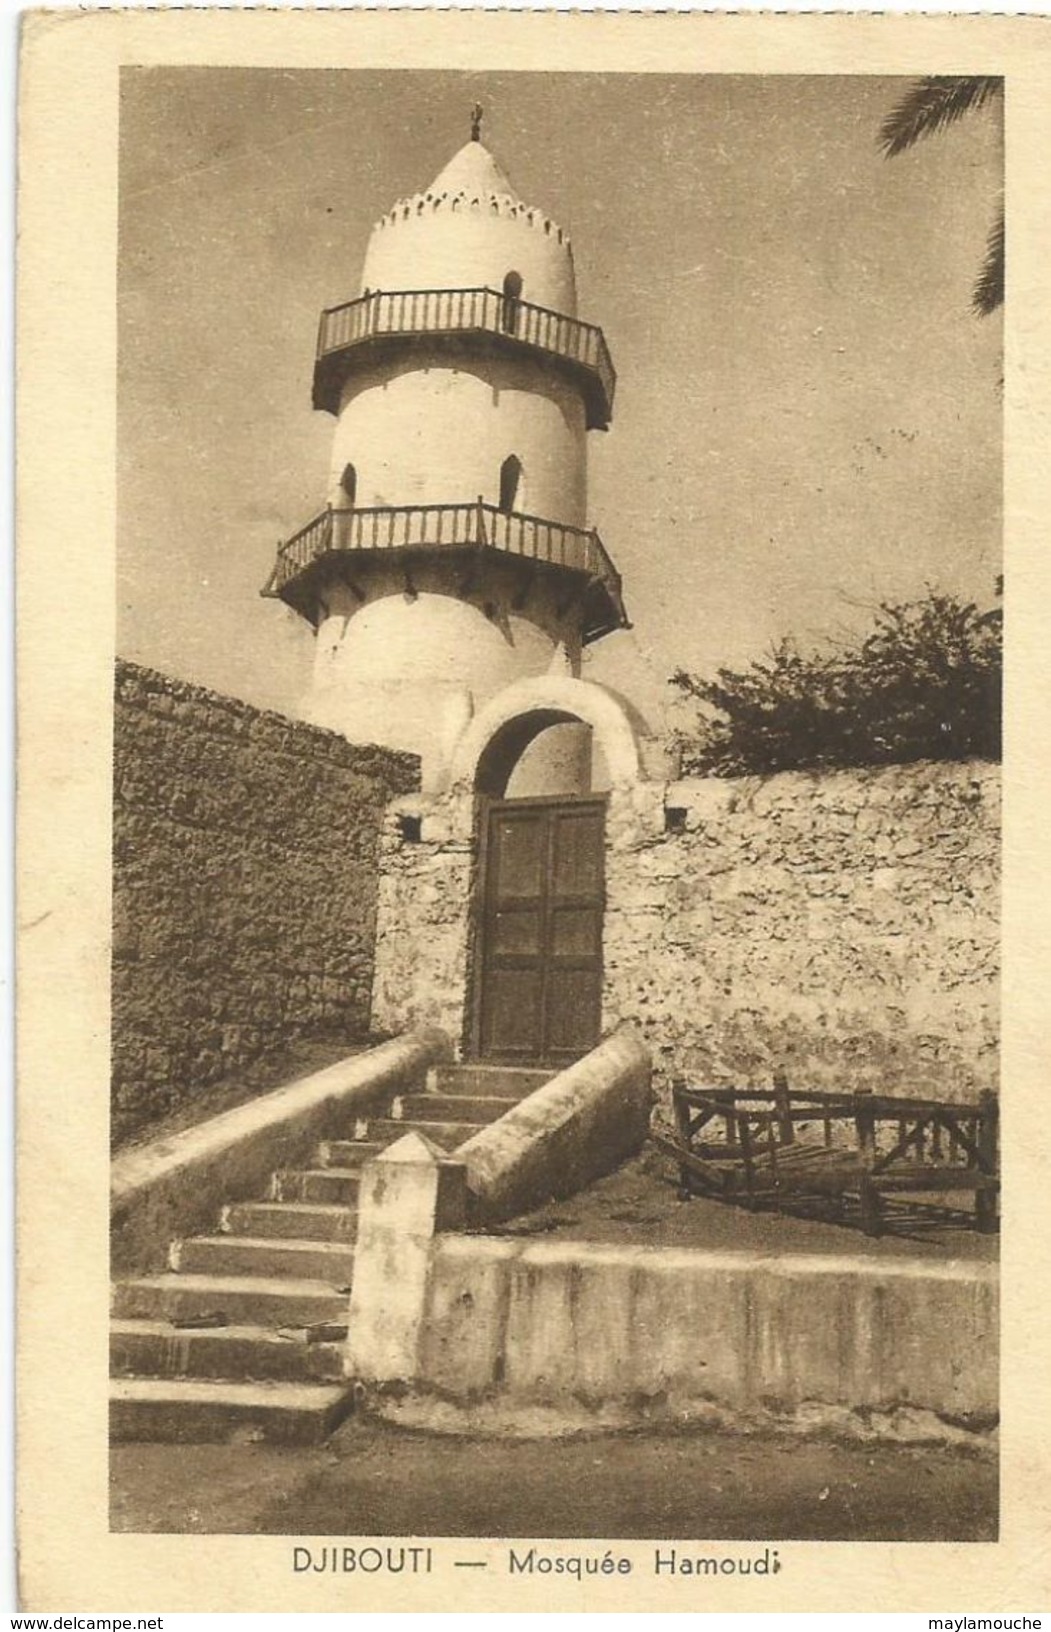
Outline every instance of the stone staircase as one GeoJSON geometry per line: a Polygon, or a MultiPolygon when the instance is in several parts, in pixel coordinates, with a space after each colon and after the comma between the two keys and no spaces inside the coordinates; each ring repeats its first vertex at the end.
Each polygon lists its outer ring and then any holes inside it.
{"type": "Polygon", "coordinates": [[[342,1366],[357,1220],[357,1196],[361,1167],[387,1145],[415,1129],[450,1152],[550,1078],[548,1071],[466,1064],[431,1068],[426,1092],[394,1098],[383,1117],[360,1122],[318,1145],[311,1167],[274,1172],[267,1198],[223,1207],[216,1232],[171,1243],[168,1272],[117,1281],[112,1288],[110,1433],[112,1441],[225,1441],[234,1439],[300,1444],[321,1442],[349,1412],[354,1394],[342,1366]]]}

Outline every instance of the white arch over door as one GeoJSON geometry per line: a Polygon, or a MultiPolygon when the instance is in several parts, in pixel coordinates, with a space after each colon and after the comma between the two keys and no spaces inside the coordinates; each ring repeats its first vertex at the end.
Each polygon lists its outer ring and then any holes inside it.
{"type": "Polygon", "coordinates": [[[516,682],[500,691],[475,716],[456,745],[450,764],[450,787],[457,791],[494,791],[478,786],[499,759],[501,742],[515,755],[507,772],[529,743],[550,725],[576,721],[590,726],[602,752],[613,787],[638,781],[640,770],[639,747],[634,727],[622,703],[601,685],[563,675],[547,675],[516,682]]]}

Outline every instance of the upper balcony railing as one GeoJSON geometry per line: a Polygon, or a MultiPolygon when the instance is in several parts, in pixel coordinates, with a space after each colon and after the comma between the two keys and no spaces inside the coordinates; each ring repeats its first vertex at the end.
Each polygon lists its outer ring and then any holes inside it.
{"type": "Polygon", "coordinates": [[[589,428],[606,428],[611,418],[616,375],[601,328],[486,287],[470,288],[369,293],[356,300],[324,311],[320,320],[313,398],[315,407],[337,413],[347,355],[355,349],[399,338],[451,335],[490,337],[500,344],[529,346],[540,350],[576,375],[585,393],[589,428]]]}
{"type": "Polygon", "coordinates": [[[303,613],[312,599],[307,575],[320,561],[345,554],[377,554],[406,550],[490,550],[544,567],[563,568],[582,576],[584,591],[582,636],[586,643],[628,623],[621,596],[621,580],[597,532],[520,513],[508,512],[480,501],[469,503],[325,510],[279,547],[277,561],[262,594],[282,598],[303,613]]]}

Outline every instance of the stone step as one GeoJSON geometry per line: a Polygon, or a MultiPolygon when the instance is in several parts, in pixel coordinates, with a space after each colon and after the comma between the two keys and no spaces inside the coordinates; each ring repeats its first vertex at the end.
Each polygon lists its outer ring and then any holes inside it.
{"type": "Polygon", "coordinates": [[[223,1378],[231,1380],[340,1381],[343,1375],[343,1344],[338,1340],[307,1342],[304,1329],[289,1329],[289,1337],[279,1336],[277,1329],[254,1326],[231,1326],[209,1330],[178,1331],[165,1321],[119,1320],[110,1323],[110,1366],[111,1376],[223,1378]]]}
{"type": "Polygon", "coordinates": [[[273,1279],[285,1276],[327,1282],[334,1286],[349,1284],[353,1272],[354,1248],[348,1243],[271,1237],[250,1237],[219,1234],[212,1236],[190,1238],[172,1243],[169,1252],[169,1268],[178,1273],[225,1276],[257,1276],[273,1279]]]}
{"type": "Polygon", "coordinates": [[[499,1097],[517,1101],[534,1091],[552,1078],[553,1071],[546,1068],[511,1067],[480,1064],[440,1065],[431,1068],[428,1074],[428,1091],[458,1096],[499,1097]]]}
{"type": "MultiPolygon", "coordinates": [[[[350,1169],[359,1168],[379,1154],[385,1145],[381,1142],[364,1136],[360,1138],[323,1141],[318,1148],[316,1158],[316,1167],[337,1166],[350,1169]],[[340,1152],[337,1157],[332,1154],[336,1151],[340,1152]]],[[[367,1128],[367,1123],[362,1125],[367,1128]]]]}
{"type": "Polygon", "coordinates": [[[450,1123],[414,1118],[410,1120],[387,1120],[371,1124],[372,1135],[386,1146],[410,1132],[417,1131],[444,1149],[451,1151],[478,1132],[485,1124],[476,1122],[462,1123],[450,1123]]]}
{"type": "Polygon", "coordinates": [[[320,1444],[349,1412],[353,1402],[352,1389],[345,1383],[234,1382],[181,1379],[117,1378],[110,1385],[110,1437],[113,1442],[141,1441],[201,1443],[237,1440],[283,1444],[320,1444]]]}
{"type": "Polygon", "coordinates": [[[306,1326],[322,1321],[347,1322],[348,1294],[338,1292],[330,1283],[311,1279],[301,1280],[172,1273],[119,1281],[112,1288],[111,1314],[117,1319],[173,1320],[220,1312],[230,1325],[306,1326]]]}
{"type": "Polygon", "coordinates": [[[282,1202],[232,1203],[222,1209],[220,1228],[225,1234],[340,1242],[351,1242],[356,1238],[358,1217],[356,1208],[346,1205],[282,1202]]]}
{"type": "Polygon", "coordinates": [[[356,1204],[360,1181],[360,1169],[339,1167],[332,1165],[313,1169],[283,1170],[273,1173],[271,1184],[271,1200],[279,1202],[337,1205],[356,1204]]]}
{"type": "Polygon", "coordinates": [[[512,1107],[508,1100],[500,1097],[462,1096],[431,1094],[415,1094],[398,1097],[394,1103],[390,1120],[421,1121],[488,1124],[505,1115],[512,1107]]]}

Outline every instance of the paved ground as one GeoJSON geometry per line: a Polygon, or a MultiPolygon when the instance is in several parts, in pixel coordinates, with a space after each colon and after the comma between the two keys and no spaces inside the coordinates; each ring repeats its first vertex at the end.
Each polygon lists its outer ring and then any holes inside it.
{"type": "Polygon", "coordinates": [[[779,1540],[966,1541],[996,1540],[997,1469],[993,1458],[936,1447],[843,1444],[719,1433],[643,1434],[536,1441],[478,1440],[412,1433],[353,1419],[323,1448],[286,1450],[253,1445],[215,1446],[124,1445],[112,1452],[111,1529],[130,1532],[421,1536],[670,1538],[779,1540]]]}
{"type": "Polygon", "coordinates": [[[926,1208],[913,1204],[890,1219],[887,1233],[878,1238],[866,1237],[858,1227],[768,1212],[757,1212],[696,1196],[686,1202],[679,1198],[677,1169],[674,1161],[652,1147],[573,1198],[512,1221],[498,1233],[564,1239],[629,1242],[644,1245],[746,1250],[761,1256],[789,1253],[844,1253],[874,1256],[961,1258],[996,1261],[999,1238],[980,1235],[938,1207],[926,1208]]]}

